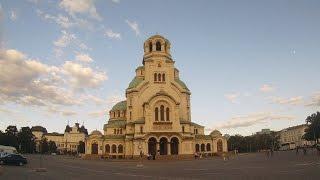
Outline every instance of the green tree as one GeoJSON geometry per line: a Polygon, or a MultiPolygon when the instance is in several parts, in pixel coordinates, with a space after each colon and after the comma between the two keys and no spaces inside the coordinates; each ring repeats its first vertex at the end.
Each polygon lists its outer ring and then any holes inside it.
{"type": "Polygon", "coordinates": [[[3,133],[1,138],[0,139],[0,143],[1,145],[12,146],[16,148],[17,150],[19,146],[18,143],[17,135],[18,133],[16,126],[8,126],[6,130],[5,129],[5,133],[3,133]]]}
{"type": "Polygon", "coordinates": [[[49,141],[48,144],[48,151],[51,153],[56,153],[57,151],[57,147],[55,142],[53,141],[49,141]]]}
{"type": "Polygon", "coordinates": [[[85,153],[85,143],[83,141],[79,141],[79,144],[77,150],[78,148],[78,153],[85,153]]]}
{"type": "Polygon", "coordinates": [[[318,143],[318,139],[320,138],[320,112],[316,112],[306,118],[306,122],[308,126],[309,127],[305,130],[304,139],[305,139],[309,141],[316,141],[314,142],[318,143]]]}
{"type": "Polygon", "coordinates": [[[40,142],[40,153],[45,154],[43,153],[48,153],[49,149],[49,147],[48,142],[46,138],[42,138],[40,142]]]}
{"type": "Polygon", "coordinates": [[[31,129],[28,127],[22,127],[19,132],[17,136],[18,137],[18,141],[20,146],[20,151],[23,153],[34,153],[35,149],[35,138],[33,134],[32,133],[31,129]]]}

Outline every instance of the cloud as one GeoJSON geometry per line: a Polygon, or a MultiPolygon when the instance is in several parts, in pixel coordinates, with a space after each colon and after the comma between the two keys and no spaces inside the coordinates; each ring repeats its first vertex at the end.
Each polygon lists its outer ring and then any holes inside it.
{"type": "Polygon", "coordinates": [[[292,116],[284,115],[280,115],[270,112],[264,112],[260,113],[255,113],[244,116],[237,116],[230,119],[215,126],[214,129],[231,129],[236,128],[254,126],[252,125],[267,123],[272,121],[287,120],[292,120],[296,117],[292,116]]]}
{"type": "Polygon", "coordinates": [[[66,106],[77,105],[81,105],[83,100],[77,96],[69,86],[73,88],[79,88],[83,89],[88,88],[96,88],[107,78],[105,72],[97,72],[89,67],[74,63],[68,61],[61,66],[52,66],[42,63],[38,60],[28,59],[26,55],[19,51],[12,49],[0,51],[0,99],[1,103],[12,102],[23,105],[45,106],[60,105],[66,106]]]}
{"type": "Polygon", "coordinates": [[[260,91],[265,93],[272,92],[276,89],[272,86],[267,84],[264,84],[260,89],[260,91]]]}
{"type": "Polygon", "coordinates": [[[121,38],[121,34],[119,33],[114,32],[110,29],[109,29],[105,32],[105,36],[109,37],[111,39],[116,39],[120,40],[121,38]]]}
{"type": "Polygon", "coordinates": [[[303,103],[303,97],[301,96],[297,96],[295,97],[287,98],[275,97],[271,97],[272,102],[278,104],[296,105],[299,105],[303,103]]]}
{"type": "Polygon", "coordinates": [[[11,10],[10,13],[10,19],[13,21],[17,20],[18,16],[16,11],[15,10],[11,10]]]}
{"type": "Polygon", "coordinates": [[[62,0],[59,5],[59,7],[63,9],[67,12],[72,16],[76,16],[76,14],[87,15],[91,16],[90,17],[100,21],[102,20],[102,18],[97,12],[94,2],[94,0],[62,0]]]}
{"type": "Polygon", "coordinates": [[[67,47],[72,41],[76,39],[76,36],[74,34],[70,34],[63,30],[62,32],[61,30],[62,35],[61,36],[58,40],[54,41],[54,45],[61,48],[67,47]]]}
{"type": "Polygon", "coordinates": [[[311,97],[311,100],[305,104],[306,106],[319,107],[320,105],[320,92],[318,92],[314,93],[311,97]]]}
{"type": "Polygon", "coordinates": [[[64,54],[63,48],[69,47],[69,46],[77,49],[84,50],[88,50],[90,49],[86,44],[82,42],[77,38],[75,34],[69,33],[67,31],[63,30],[61,32],[61,36],[55,41],[53,43],[55,47],[54,50],[55,55],[58,57],[62,56],[63,52],[64,54]]]}
{"type": "Polygon", "coordinates": [[[75,111],[62,111],[62,115],[65,116],[73,116],[77,114],[75,111]]]}
{"type": "Polygon", "coordinates": [[[137,23],[138,22],[126,20],[125,22],[128,24],[131,29],[135,32],[136,36],[140,35],[140,32],[139,27],[137,23]]]}
{"type": "Polygon", "coordinates": [[[107,112],[106,110],[101,110],[99,111],[93,111],[88,113],[88,116],[92,118],[98,118],[106,116],[107,112]]]}
{"type": "Polygon", "coordinates": [[[224,95],[226,99],[227,99],[231,102],[233,103],[237,103],[237,98],[239,97],[239,93],[234,93],[232,94],[226,94],[224,95]]]}
{"type": "Polygon", "coordinates": [[[49,14],[47,14],[40,10],[36,10],[37,15],[44,20],[49,22],[53,22],[60,26],[63,29],[68,29],[73,27],[77,27],[84,28],[92,29],[92,25],[88,20],[80,18],[74,17],[69,17],[59,14],[57,16],[49,14]]]}
{"type": "Polygon", "coordinates": [[[120,0],[112,0],[113,3],[120,3],[120,0]]]}
{"type": "Polygon", "coordinates": [[[76,55],[76,60],[82,62],[88,63],[93,62],[93,60],[88,54],[84,54],[80,53],[76,55]]]}
{"type": "Polygon", "coordinates": [[[70,82],[74,88],[78,89],[89,88],[94,88],[100,86],[106,79],[107,81],[107,77],[105,72],[98,72],[92,71],[94,70],[89,67],[84,67],[83,65],[75,63],[67,60],[63,66],[63,70],[68,74],[70,78],[70,82]]]}

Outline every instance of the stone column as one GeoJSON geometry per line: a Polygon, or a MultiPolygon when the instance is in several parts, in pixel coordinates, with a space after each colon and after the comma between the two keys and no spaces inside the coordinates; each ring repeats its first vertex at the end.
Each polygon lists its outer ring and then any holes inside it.
{"type": "Polygon", "coordinates": [[[156,147],[156,155],[161,155],[159,154],[161,153],[158,154],[158,153],[160,150],[160,144],[161,143],[157,142],[156,147]]]}
{"type": "Polygon", "coordinates": [[[170,147],[171,149],[170,142],[168,142],[167,145],[167,149],[168,153],[166,154],[171,155],[171,151],[170,147]]]}

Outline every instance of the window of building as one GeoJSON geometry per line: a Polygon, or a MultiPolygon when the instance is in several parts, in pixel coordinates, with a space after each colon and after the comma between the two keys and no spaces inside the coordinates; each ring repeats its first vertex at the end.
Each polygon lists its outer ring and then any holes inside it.
{"type": "Polygon", "coordinates": [[[157,73],[154,73],[154,80],[156,83],[157,79],[157,73]]]}
{"type": "Polygon", "coordinates": [[[185,128],[186,127],[182,126],[182,133],[185,133],[185,128]]]}
{"type": "Polygon", "coordinates": [[[140,126],[140,132],[142,135],[143,131],[143,126],[140,126]]]}
{"type": "Polygon", "coordinates": [[[161,44],[158,40],[158,42],[156,42],[156,51],[161,51],[161,44]]]}
{"type": "Polygon", "coordinates": [[[117,152],[117,148],[115,144],[113,144],[112,147],[112,153],[117,153],[116,150],[117,152]]]}
{"type": "Polygon", "coordinates": [[[165,74],[162,74],[162,81],[165,82],[165,74]]]}
{"type": "Polygon", "coordinates": [[[170,119],[170,114],[168,106],[166,109],[166,121],[169,121],[170,119]]]}
{"type": "Polygon", "coordinates": [[[131,121],[132,117],[132,112],[130,110],[129,114],[129,118],[131,121]]]}
{"type": "Polygon", "coordinates": [[[123,153],[123,146],[120,144],[118,147],[118,153],[123,153]]]}
{"type": "Polygon", "coordinates": [[[152,46],[152,42],[149,42],[149,52],[152,52],[152,48],[153,50],[152,46]]]}
{"type": "Polygon", "coordinates": [[[116,129],[114,129],[114,134],[116,134],[116,129]]]}
{"type": "Polygon", "coordinates": [[[155,121],[158,121],[159,120],[158,116],[159,110],[157,106],[155,109],[155,121]]]}
{"type": "Polygon", "coordinates": [[[158,81],[161,82],[161,74],[159,72],[158,77],[158,81]]]}
{"type": "Polygon", "coordinates": [[[119,129],[117,129],[117,134],[119,134],[119,129]]]}
{"type": "Polygon", "coordinates": [[[120,117],[120,111],[118,111],[118,117],[120,117]]]}
{"type": "Polygon", "coordinates": [[[122,134],[122,129],[120,129],[120,134],[122,134]]]}
{"type": "Polygon", "coordinates": [[[106,145],[105,146],[105,151],[106,153],[110,153],[110,145],[108,144],[106,145]]]}
{"type": "Polygon", "coordinates": [[[160,107],[160,120],[163,121],[164,121],[164,107],[162,104],[160,107]]]}
{"type": "Polygon", "coordinates": [[[115,117],[115,112],[113,112],[113,117],[115,117]]]}

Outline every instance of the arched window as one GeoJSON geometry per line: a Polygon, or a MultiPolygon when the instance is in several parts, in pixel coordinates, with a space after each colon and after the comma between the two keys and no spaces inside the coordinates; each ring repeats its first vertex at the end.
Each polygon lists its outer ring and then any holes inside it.
{"type": "Polygon", "coordinates": [[[140,132],[142,135],[143,131],[143,126],[140,126],[140,132]]]}
{"type": "Polygon", "coordinates": [[[205,144],[201,144],[201,152],[204,152],[205,150],[205,144]]]}
{"type": "Polygon", "coordinates": [[[105,153],[110,153],[110,145],[108,144],[106,145],[105,146],[105,153]]]}
{"type": "Polygon", "coordinates": [[[162,80],[164,83],[165,79],[165,74],[162,74],[162,80]]]}
{"type": "Polygon", "coordinates": [[[152,42],[150,42],[149,45],[149,52],[152,52],[152,42]]]}
{"type": "Polygon", "coordinates": [[[159,110],[157,106],[155,109],[155,121],[158,121],[159,120],[158,116],[159,110]]]}
{"type": "Polygon", "coordinates": [[[185,128],[186,127],[182,126],[182,133],[185,133],[185,128]]]}
{"type": "Polygon", "coordinates": [[[154,81],[157,81],[157,73],[154,73],[154,81]]]}
{"type": "Polygon", "coordinates": [[[170,117],[169,114],[170,116],[169,112],[169,108],[167,106],[166,111],[166,121],[170,121],[170,117]]]}
{"type": "Polygon", "coordinates": [[[118,147],[118,153],[123,153],[123,146],[120,144],[118,147]]]}
{"type": "Polygon", "coordinates": [[[130,110],[129,117],[130,121],[132,118],[132,112],[130,110]]]}
{"type": "Polygon", "coordinates": [[[200,151],[199,144],[197,144],[195,145],[196,151],[197,152],[199,152],[200,151]]]}
{"type": "Polygon", "coordinates": [[[120,117],[120,111],[118,111],[118,117],[120,117]]]}
{"type": "Polygon", "coordinates": [[[158,40],[158,42],[156,42],[156,51],[161,51],[161,44],[158,40]]]}
{"type": "Polygon", "coordinates": [[[113,116],[115,119],[116,114],[115,116],[115,112],[113,112],[113,116]]]}
{"type": "Polygon", "coordinates": [[[158,81],[161,82],[161,74],[159,72],[158,77],[158,81]]]}
{"type": "Polygon", "coordinates": [[[113,144],[112,147],[112,153],[118,153],[116,152],[117,148],[115,144],[113,144]]]}
{"type": "Polygon", "coordinates": [[[114,129],[114,134],[116,134],[116,129],[114,129]]]}
{"type": "Polygon", "coordinates": [[[160,107],[160,120],[163,121],[164,121],[164,107],[162,104],[160,107]]]}
{"type": "Polygon", "coordinates": [[[211,151],[211,146],[209,142],[206,146],[206,150],[209,151],[211,151]]]}
{"type": "Polygon", "coordinates": [[[117,134],[119,134],[119,129],[117,129],[117,134]]]}
{"type": "Polygon", "coordinates": [[[122,129],[120,129],[120,134],[122,134],[122,129]]]}

